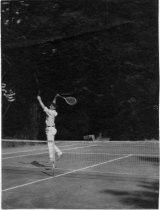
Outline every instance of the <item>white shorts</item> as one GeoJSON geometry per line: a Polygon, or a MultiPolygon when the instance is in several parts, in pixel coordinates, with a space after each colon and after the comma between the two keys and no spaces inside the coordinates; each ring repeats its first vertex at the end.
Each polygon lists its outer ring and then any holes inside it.
{"type": "Polygon", "coordinates": [[[57,131],[58,130],[54,127],[46,127],[46,131],[45,129],[46,133],[46,135],[50,134],[51,135],[56,135],[57,131]]]}

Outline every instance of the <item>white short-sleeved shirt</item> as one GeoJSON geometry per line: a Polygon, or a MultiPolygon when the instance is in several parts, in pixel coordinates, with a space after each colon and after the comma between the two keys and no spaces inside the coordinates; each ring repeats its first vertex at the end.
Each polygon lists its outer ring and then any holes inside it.
{"type": "Polygon", "coordinates": [[[44,108],[44,112],[45,112],[47,116],[46,117],[46,126],[50,126],[48,127],[52,126],[55,126],[55,117],[59,114],[55,111],[57,110],[51,110],[46,107],[44,108]]]}

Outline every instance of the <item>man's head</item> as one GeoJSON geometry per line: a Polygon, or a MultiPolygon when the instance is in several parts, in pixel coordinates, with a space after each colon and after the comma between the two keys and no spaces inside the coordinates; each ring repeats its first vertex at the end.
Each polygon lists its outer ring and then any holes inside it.
{"type": "Polygon", "coordinates": [[[57,106],[55,103],[50,103],[52,104],[48,107],[52,110],[55,110],[57,106]]]}

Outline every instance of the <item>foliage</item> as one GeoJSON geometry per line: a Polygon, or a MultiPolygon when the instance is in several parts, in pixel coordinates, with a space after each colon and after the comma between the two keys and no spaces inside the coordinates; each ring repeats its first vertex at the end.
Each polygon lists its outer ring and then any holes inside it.
{"type": "Polygon", "coordinates": [[[103,136],[108,137],[114,140],[135,140],[149,138],[158,138],[158,52],[157,5],[157,1],[141,0],[137,0],[133,1],[129,0],[113,1],[94,0],[91,5],[89,0],[77,0],[76,2],[67,0],[65,1],[44,0],[34,1],[25,0],[23,1],[8,1],[2,2],[2,53],[4,57],[2,61],[3,71],[3,75],[2,80],[14,86],[17,97],[16,102],[12,107],[16,112],[10,109],[7,116],[8,120],[4,119],[4,134],[12,130],[12,134],[21,129],[20,125],[22,120],[20,116],[25,112],[25,127],[30,123],[30,106],[36,103],[36,86],[33,74],[36,72],[40,82],[41,94],[45,103],[49,104],[55,93],[67,92],[72,94],[78,98],[78,104],[74,107],[69,107],[59,100],[59,116],[57,120],[58,131],[57,138],[81,139],[85,135],[94,133],[97,137],[101,132],[103,136]],[[16,128],[12,125],[16,117],[17,122],[15,122],[16,128]],[[26,115],[28,109],[28,117],[26,115]]]}

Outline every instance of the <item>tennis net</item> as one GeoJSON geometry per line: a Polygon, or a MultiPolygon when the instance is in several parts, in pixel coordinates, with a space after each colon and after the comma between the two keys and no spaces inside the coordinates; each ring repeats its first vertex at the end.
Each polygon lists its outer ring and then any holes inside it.
{"type": "MultiPolygon", "coordinates": [[[[57,162],[57,170],[59,169],[75,171],[85,171],[85,173],[101,173],[124,174],[128,175],[137,176],[136,175],[145,177],[156,178],[159,176],[159,142],[157,141],[107,141],[55,141],[56,145],[62,150],[63,154],[62,158],[57,162]]],[[[41,169],[44,168],[45,164],[49,159],[48,149],[47,145],[47,141],[9,140],[2,140],[2,169],[6,169],[10,167],[18,169],[22,168],[29,169],[37,168],[41,169]]]]}

